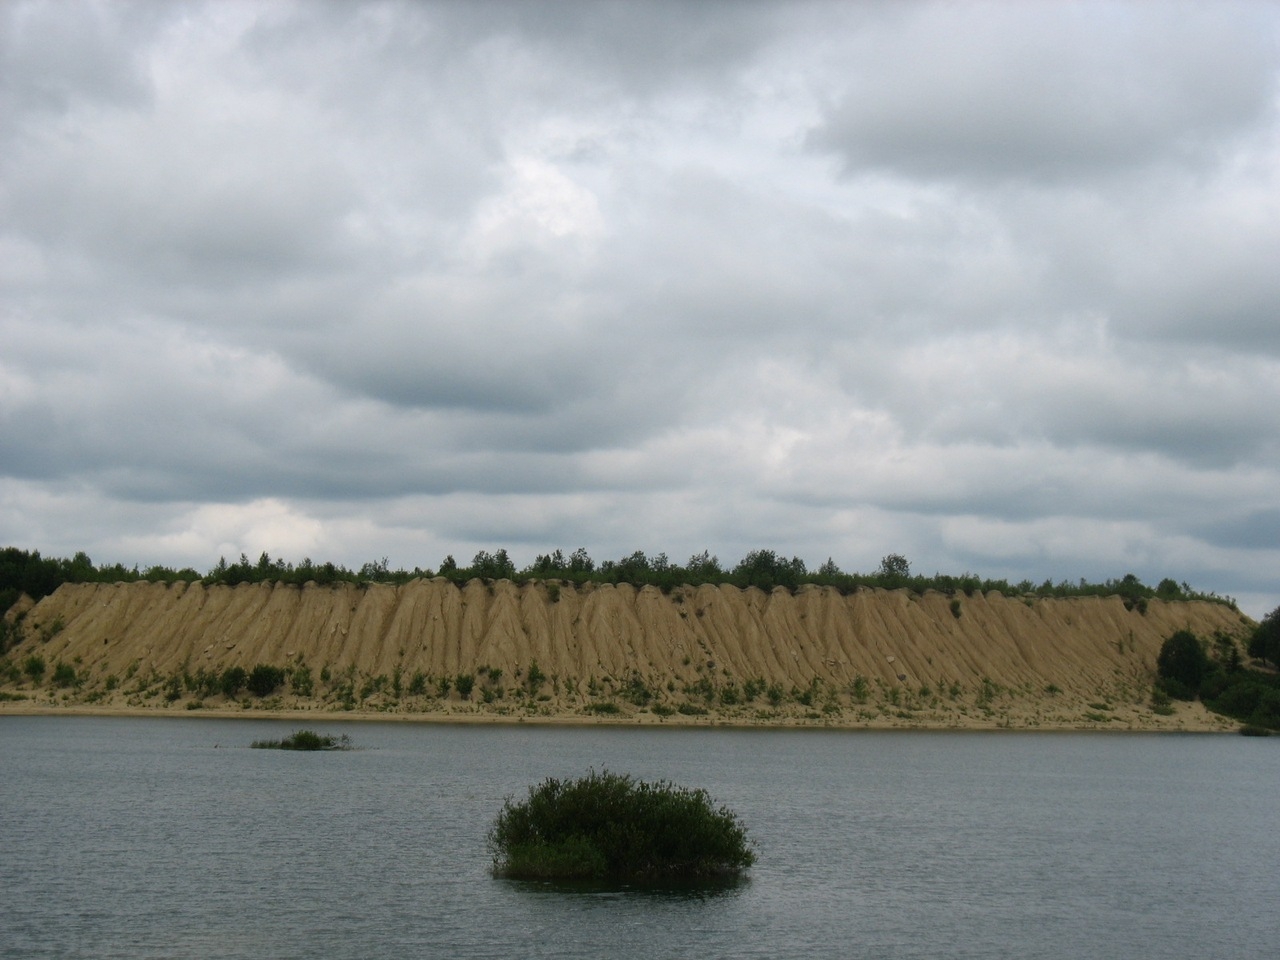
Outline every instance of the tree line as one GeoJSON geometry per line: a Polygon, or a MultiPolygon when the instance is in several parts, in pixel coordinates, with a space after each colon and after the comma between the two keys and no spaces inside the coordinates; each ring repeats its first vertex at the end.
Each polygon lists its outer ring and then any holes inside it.
{"type": "Polygon", "coordinates": [[[451,554],[436,568],[391,569],[386,558],[365,563],[357,571],[332,562],[318,563],[308,557],[295,564],[262,552],[255,562],[242,553],[234,563],[222,558],[205,574],[190,568],[174,569],[162,566],[128,568],[119,563],[97,566],[82,550],[69,559],[42,557],[39,552],[7,547],[0,550],[0,611],[7,610],[23,593],[36,600],[53,592],[61,583],[180,582],[234,585],[244,583],[281,582],[290,584],[379,583],[402,584],[418,578],[442,577],[460,585],[473,579],[527,582],[532,580],[657,586],[665,592],[677,587],[726,584],[770,590],[781,587],[792,591],[806,584],[832,587],[849,594],[861,588],[909,589],[919,594],[932,589],[948,595],[995,592],[1008,596],[1060,597],[1120,596],[1131,609],[1144,610],[1148,600],[1207,600],[1235,607],[1234,599],[1196,590],[1167,577],[1151,588],[1133,574],[1096,583],[1085,580],[1031,582],[984,578],[967,572],[958,576],[936,573],[930,576],[913,573],[909,561],[900,554],[888,554],[871,573],[844,572],[830,557],[814,570],[801,559],[768,549],[752,550],[735,564],[726,565],[708,551],[693,555],[683,564],[673,562],[665,552],[652,556],[638,550],[617,560],[594,561],[585,548],[539,554],[531,564],[519,569],[506,549],[477,552],[468,565],[460,565],[451,554]]]}

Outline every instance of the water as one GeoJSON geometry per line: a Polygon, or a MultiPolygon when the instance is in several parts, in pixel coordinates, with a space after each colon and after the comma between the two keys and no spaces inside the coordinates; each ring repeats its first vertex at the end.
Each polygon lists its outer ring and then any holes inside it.
{"type": "Polygon", "coordinates": [[[362,750],[316,754],[247,749],[254,739],[284,736],[297,724],[240,720],[0,717],[0,957],[191,958],[607,957],[1078,958],[1273,957],[1280,937],[1280,841],[1276,821],[1280,742],[1225,736],[975,734],[491,727],[350,723],[314,723],[322,732],[347,733],[362,750]],[[747,881],[726,889],[565,889],[492,879],[484,836],[503,799],[548,776],[577,776],[592,767],[702,787],[741,815],[760,856],[747,881]]]}

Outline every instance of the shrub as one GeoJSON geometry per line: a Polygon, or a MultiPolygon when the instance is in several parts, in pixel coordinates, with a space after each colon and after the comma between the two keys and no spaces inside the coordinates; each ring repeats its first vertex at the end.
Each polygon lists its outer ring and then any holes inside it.
{"type": "Polygon", "coordinates": [[[737,816],[725,807],[716,808],[705,790],[678,787],[664,781],[649,784],[624,775],[592,772],[576,781],[549,779],[530,789],[528,799],[519,804],[508,799],[488,834],[496,874],[517,879],[621,879],[706,878],[737,874],[756,860],[737,816]]]}
{"type": "Polygon", "coordinates": [[[470,698],[472,692],[474,687],[474,675],[469,673],[459,673],[455,679],[455,686],[461,698],[465,700],[470,698]]]}
{"type": "Polygon", "coordinates": [[[222,693],[229,698],[234,697],[245,686],[248,676],[245,670],[240,666],[226,668],[221,675],[219,686],[222,693]]]}
{"type": "MultiPolygon", "coordinates": [[[[1187,689],[1194,698],[1209,667],[1208,659],[1197,637],[1188,630],[1179,630],[1164,641],[1157,659],[1158,674],[1162,679],[1174,681],[1187,689]]],[[[1172,695],[1177,696],[1173,689],[1169,689],[1172,695]]]]}
{"type": "Polygon", "coordinates": [[[51,680],[54,686],[59,688],[76,686],[77,682],[77,674],[73,665],[58,661],[55,665],[51,680]]]}
{"type": "Polygon", "coordinates": [[[43,657],[37,654],[33,654],[26,657],[22,662],[22,671],[33,681],[37,681],[44,676],[46,668],[46,663],[43,657]]]}
{"type": "Polygon", "coordinates": [[[336,736],[325,734],[320,734],[310,730],[300,730],[280,740],[257,740],[252,742],[251,747],[258,749],[275,749],[305,751],[336,750],[344,750],[351,749],[351,741],[347,735],[336,736]]]}
{"type": "MultiPolygon", "coordinates": [[[[526,676],[526,686],[530,696],[536,695],[544,682],[547,680],[546,675],[539,667],[535,659],[531,663],[526,676]]],[[[501,671],[498,671],[500,677],[501,671]]]]}
{"type": "Polygon", "coordinates": [[[259,697],[268,696],[285,682],[285,672],[282,668],[259,664],[255,666],[249,675],[246,684],[249,691],[259,697]]]}
{"type": "Polygon", "coordinates": [[[305,665],[299,665],[293,671],[290,677],[290,682],[293,692],[297,695],[303,697],[312,697],[314,690],[314,681],[310,668],[305,665]]]}

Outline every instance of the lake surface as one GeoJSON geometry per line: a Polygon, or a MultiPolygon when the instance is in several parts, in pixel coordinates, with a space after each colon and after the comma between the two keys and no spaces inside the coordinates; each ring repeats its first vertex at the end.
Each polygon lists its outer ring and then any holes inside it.
{"type": "Polygon", "coordinates": [[[0,957],[169,958],[630,957],[981,958],[1272,958],[1280,945],[1280,740],[1223,736],[902,733],[462,726],[318,722],[314,730],[349,734],[360,750],[316,754],[248,749],[254,739],[288,735],[298,723],[186,718],[0,717],[0,957]],[[748,880],[725,889],[568,889],[493,879],[484,837],[503,800],[548,776],[576,776],[593,767],[705,788],[740,815],[759,854],[748,880]]]}

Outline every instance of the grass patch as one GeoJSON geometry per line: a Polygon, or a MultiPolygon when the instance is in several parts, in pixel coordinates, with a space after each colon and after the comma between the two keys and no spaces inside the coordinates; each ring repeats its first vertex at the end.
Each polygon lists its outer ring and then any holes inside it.
{"type": "Polygon", "coordinates": [[[306,751],[350,750],[352,746],[349,736],[345,735],[337,736],[317,733],[310,730],[300,730],[280,740],[257,740],[252,742],[251,747],[257,749],[272,749],[306,751]]]}
{"type": "Polygon", "coordinates": [[[755,857],[738,817],[725,807],[716,807],[705,790],[679,787],[664,781],[648,783],[623,775],[593,772],[572,782],[550,778],[529,789],[528,798],[519,804],[508,798],[488,834],[495,875],[516,879],[623,879],[630,880],[701,879],[734,876],[754,863],[755,857]]]}

